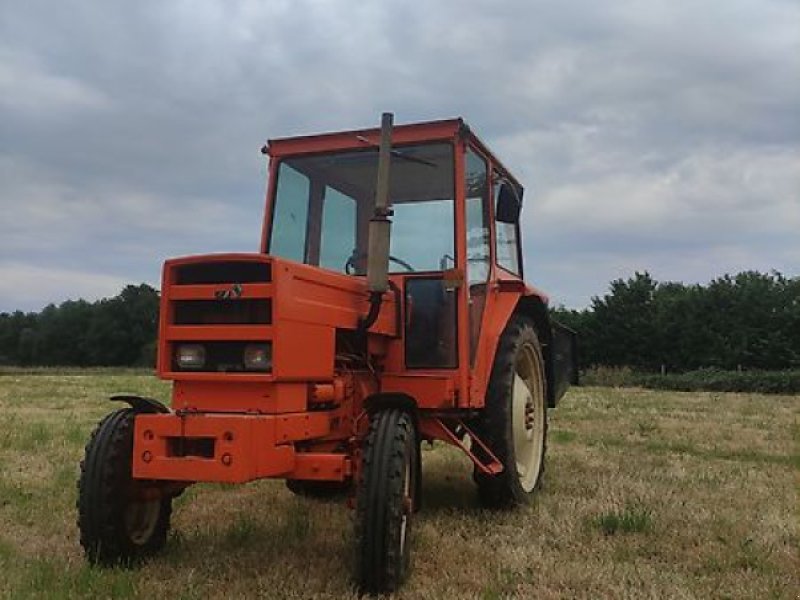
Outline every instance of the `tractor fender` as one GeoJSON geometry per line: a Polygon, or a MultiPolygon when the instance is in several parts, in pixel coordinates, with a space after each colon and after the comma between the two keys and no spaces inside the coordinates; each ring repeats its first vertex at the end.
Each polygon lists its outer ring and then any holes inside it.
{"type": "Polygon", "coordinates": [[[488,382],[500,337],[511,318],[516,314],[524,315],[532,320],[536,328],[545,361],[548,407],[554,407],[558,399],[554,386],[555,376],[552,357],[553,328],[548,310],[548,298],[543,292],[518,280],[502,280],[498,282],[497,294],[492,300],[490,313],[484,322],[485,332],[487,362],[482,365],[484,375],[481,379],[482,389],[472,391],[483,397],[488,382]]]}
{"type": "Polygon", "coordinates": [[[555,320],[550,318],[546,298],[539,294],[535,288],[529,288],[527,293],[520,298],[515,309],[516,313],[524,314],[533,319],[542,344],[545,360],[548,406],[554,407],[566,392],[570,385],[578,385],[578,353],[576,332],[555,320]]]}
{"type": "Polygon", "coordinates": [[[391,393],[379,393],[368,396],[364,401],[364,410],[370,415],[380,410],[391,408],[398,408],[409,413],[416,423],[418,417],[417,412],[417,402],[413,397],[407,394],[393,392],[391,393]]]}
{"type": "Polygon", "coordinates": [[[124,402],[130,405],[134,412],[139,413],[170,413],[169,409],[162,403],[155,399],[133,395],[115,395],[110,397],[110,401],[124,402]]]}
{"type": "Polygon", "coordinates": [[[554,408],[561,394],[557,393],[556,377],[553,354],[553,329],[546,302],[542,297],[534,294],[528,294],[520,297],[517,303],[514,313],[524,315],[533,320],[539,339],[545,361],[545,372],[547,384],[546,390],[548,407],[554,408]]]}

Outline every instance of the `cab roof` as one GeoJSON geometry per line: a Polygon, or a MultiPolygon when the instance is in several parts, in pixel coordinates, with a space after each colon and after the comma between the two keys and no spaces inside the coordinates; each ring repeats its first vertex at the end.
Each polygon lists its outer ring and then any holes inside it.
{"type": "MultiPolygon", "coordinates": [[[[335,151],[364,149],[372,146],[378,147],[380,138],[380,127],[270,139],[261,151],[274,158],[335,151]]],[[[394,125],[392,132],[392,144],[397,145],[441,141],[453,141],[460,137],[466,138],[518,185],[520,184],[480,139],[476,136],[461,117],[449,119],[394,125]]]]}

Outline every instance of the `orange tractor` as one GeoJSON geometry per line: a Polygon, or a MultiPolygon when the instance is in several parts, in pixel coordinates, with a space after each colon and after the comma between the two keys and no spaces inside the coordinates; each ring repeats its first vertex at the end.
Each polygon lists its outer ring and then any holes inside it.
{"type": "Polygon", "coordinates": [[[460,119],[394,126],[387,112],[380,128],[274,140],[262,149],[269,157],[269,182],[260,252],[193,256],[165,261],[161,293],[157,375],[173,382],[171,407],[140,396],[114,396],[130,405],[103,418],[90,438],[81,467],[78,504],[80,540],[90,563],[125,564],[153,553],[166,543],[173,497],[198,482],[243,483],[262,478],[283,478],[292,492],[313,496],[349,493],[355,507],[356,583],[362,591],[378,593],[396,589],[408,572],[411,519],[421,500],[421,442],[439,440],[458,447],[472,460],[479,501],[490,508],[526,504],[540,483],[544,465],[548,407],[554,407],[576,375],[573,333],[549,319],[546,295],[523,282],[519,219],[523,187],[460,119]]]}

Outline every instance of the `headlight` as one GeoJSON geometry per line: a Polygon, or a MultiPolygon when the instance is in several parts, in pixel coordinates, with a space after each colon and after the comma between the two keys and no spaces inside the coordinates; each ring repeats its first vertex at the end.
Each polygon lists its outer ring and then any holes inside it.
{"type": "Polygon", "coordinates": [[[199,344],[182,344],[177,347],[176,358],[177,365],[180,369],[191,370],[197,370],[201,369],[205,366],[206,356],[205,348],[199,344]]]}
{"type": "Polygon", "coordinates": [[[249,344],[244,348],[243,360],[245,369],[252,371],[270,371],[272,364],[271,349],[271,344],[249,344]]]}

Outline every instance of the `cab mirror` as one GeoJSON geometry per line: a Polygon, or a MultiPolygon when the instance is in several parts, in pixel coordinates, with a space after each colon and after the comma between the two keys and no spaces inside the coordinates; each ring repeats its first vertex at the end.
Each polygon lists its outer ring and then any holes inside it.
{"type": "Polygon", "coordinates": [[[498,196],[496,208],[496,221],[506,223],[517,223],[521,211],[522,201],[522,190],[517,191],[515,187],[506,181],[501,184],[498,196]]]}

